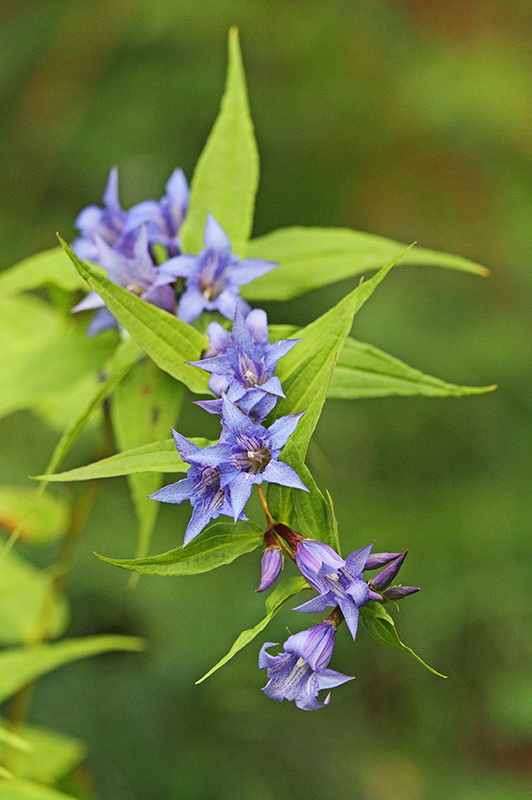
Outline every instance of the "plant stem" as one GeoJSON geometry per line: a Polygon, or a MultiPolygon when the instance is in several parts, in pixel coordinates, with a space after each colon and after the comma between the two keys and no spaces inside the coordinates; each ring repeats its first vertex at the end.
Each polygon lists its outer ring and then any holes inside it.
{"type": "Polygon", "coordinates": [[[266,519],[269,528],[273,527],[274,523],[273,519],[270,514],[266,498],[263,491],[262,487],[259,485],[257,485],[257,488],[266,519]]]}

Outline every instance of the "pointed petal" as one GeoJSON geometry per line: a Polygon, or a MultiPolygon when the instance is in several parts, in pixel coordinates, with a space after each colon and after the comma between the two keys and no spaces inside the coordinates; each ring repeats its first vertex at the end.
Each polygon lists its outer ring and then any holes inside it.
{"type": "Polygon", "coordinates": [[[336,605],[336,601],[331,597],[329,593],[319,595],[293,609],[294,610],[305,613],[321,613],[328,607],[336,605]]]}
{"type": "Polygon", "coordinates": [[[283,462],[275,461],[272,459],[262,473],[262,479],[270,483],[276,483],[280,485],[304,490],[308,492],[309,490],[303,483],[293,468],[283,462]]]}
{"type": "Polygon", "coordinates": [[[365,581],[358,579],[354,579],[349,585],[346,590],[346,594],[350,596],[357,607],[359,607],[368,601],[369,589],[368,585],[365,581]]]}
{"type": "Polygon", "coordinates": [[[319,671],[316,676],[320,690],[333,688],[346,682],[355,679],[355,676],[349,676],[328,668],[326,668],[319,671]]]}
{"type": "Polygon", "coordinates": [[[232,326],[232,334],[233,342],[239,350],[248,352],[248,353],[253,351],[254,345],[252,337],[247,325],[241,309],[241,303],[239,297],[235,310],[232,326]]]}
{"type": "Polygon", "coordinates": [[[231,333],[218,322],[212,321],[207,328],[207,334],[211,347],[220,354],[225,353],[232,345],[232,338],[231,333]]]}
{"type": "Polygon", "coordinates": [[[223,376],[227,378],[232,378],[234,375],[234,363],[233,358],[230,354],[225,354],[202,359],[198,361],[185,362],[193,366],[196,366],[208,372],[223,376]]]}
{"type": "Polygon", "coordinates": [[[272,424],[268,430],[272,449],[279,450],[285,445],[289,437],[295,430],[301,418],[306,412],[300,412],[300,413],[283,416],[278,419],[272,424]]]}
{"type": "Polygon", "coordinates": [[[87,329],[87,335],[91,338],[104,331],[114,327],[118,327],[118,323],[115,317],[105,306],[96,311],[87,329]]]}
{"type": "Polygon", "coordinates": [[[186,460],[190,457],[195,455],[199,448],[196,444],[190,441],[180,433],[172,429],[172,434],[175,446],[182,459],[186,460]]]}
{"type": "Polygon", "coordinates": [[[233,509],[235,523],[243,510],[251,494],[253,484],[252,477],[246,473],[241,473],[230,483],[230,487],[231,504],[233,509]]]}
{"type": "Polygon", "coordinates": [[[297,339],[289,339],[285,340],[278,340],[267,347],[265,361],[266,368],[269,372],[273,371],[278,361],[292,349],[297,344],[302,340],[297,339]]]}
{"type": "Polygon", "coordinates": [[[190,461],[197,465],[203,466],[216,467],[225,461],[226,461],[230,454],[231,449],[229,445],[224,443],[218,443],[218,444],[197,449],[193,456],[189,456],[190,461]]]}
{"type": "Polygon", "coordinates": [[[202,532],[202,531],[214,516],[218,516],[217,512],[212,513],[212,510],[208,507],[198,506],[193,509],[192,515],[185,532],[183,547],[184,547],[194,538],[202,532]]]}
{"type": "Polygon", "coordinates": [[[231,249],[231,244],[227,235],[221,226],[210,213],[207,218],[204,230],[204,241],[205,247],[219,252],[231,249]]]}
{"type": "Polygon", "coordinates": [[[372,543],[369,545],[359,549],[350,554],[346,560],[346,567],[349,572],[354,575],[360,575],[364,568],[368,557],[374,545],[372,543]]]}
{"type": "Polygon", "coordinates": [[[223,424],[228,428],[231,433],[237,437],[248,434],[252,435],[256,433],[265,432],[265,429],[261,426],[257,426],[230,401],[225,394],[222,396],[223,412],[223,424]]]}
{"type": "Polygon", "coordinates": [[[222,414],[222,405],[221,400],[217,399],[218,400],[198,401],[194,401],[194,404],[211,414],[222,414]]]}
{"type": "Polygon", "coordinates": [[[190,323],[196,320],[201,314],[205,306],[204,298],[198,290],[193,288],[187,289],[180,298],[176,315],[180,319],[185,322],[190,323]]]}
{"type": "Polygon", "coordinates": [[[339,604],[344,617],[353,639],[355,639],[357,634],[359,615],[359,609],[349,597],[345,596],[339,599],[339,604]]]}
{"type": "Polygon", "coordinates": [[[149,496],[150,498],[161,502],[178,504],[191,497],[194,491],[197,482],[190,478],[186,478],[179,481],[161,488],[157,491],[149,496]]]}
{"type": "Polygon", "coordinates": [[[121,211],[118,192],[118,171],[116,167],[112,167],[110,171],[104,192],[102,198],[105,206],[113,210],[117,210],[121,211]]]}
{"type": "Polygon", "coordinates": [[[247,284],[256,279],[269,272],[273,269],[279,266],[278,263],[252,258],[241,261],[231,272],[231,283],[239,286],[247,284]]]}
{"type": "Polygon", "coordinates": [[[277,643],[269,642],[265,642],[261,648],[259,655],[258,664],[259,668],[274,668],[276,663],[277,656],[273,656],[265,651],[268,647],[277,646],[277,643]]]}
{"type": "Polygon", "coordinates": [[[309,711],[316,710],[324,707],[330,703],[330,692],[322,703],[315,698],[319,690],[317,680],[315,675],[311,674],[305,682],[303,682],[295,698],[295,703],[298,708],[309,711]]]}
{"type": "Polygon", "coordinates": [[[282,387],[280,379],[276,376],[272,376],[266,381],[260,385],[260,389],[265,392],[275,395],[277,397],[285,397],[282,387]]]}
{"type": "Polygon", "coordinates": [[[188,278],[196,271],[197,265],[197,256],[185,254],[169,259],[161,264],[157,269],[157,273],[156,284],[159,285],[174,281],[176,277],[188,278]]]}
{"type": "Polygon", "coordinates": [[[266,345],[268,344],[268,326],[267,315],[265,311],[261,309],[254,309],[246,316],[246,324],[254,342],[259,344],[266,345]]]}

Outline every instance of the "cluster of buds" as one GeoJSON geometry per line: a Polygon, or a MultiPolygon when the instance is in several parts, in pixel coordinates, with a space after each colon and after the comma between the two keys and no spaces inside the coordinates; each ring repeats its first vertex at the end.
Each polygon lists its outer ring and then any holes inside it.
{"type": "Polygon", "coordinates": [[[320,690],[334,687],[353,678],[326,668],[332,655],[337,627],[345,620],[352,637],[356,638],[360,609],[368,601],[387,602],[396,601],[418,591],[418,587],[392,585],[408,553],[372,553],[373,543],[355,551],[344,560],[327,544],[306,538],[283,524],[276,524],[268,531],[262,561],[262,574],[258,591],[262,591],[272,585],[282,569],[283,550],[289,554],[308,583],[318,594],[311,600],[293,609],[300,612],[319,613],[332,606],[332,611],[323,622],[288,638],[280,655],[272,656],[264,650],[275,643],[264,644],[259,657],[259,667],[266,668],[269,680],[263,690],[269,697],[280,702],[284,699],[293,700],[300,709],[314,710],[329,704],[330,693],[322,703],[316,698],[320,690]],[[364,578],[363,571],[381,570],[371,578],[364,578]]]}

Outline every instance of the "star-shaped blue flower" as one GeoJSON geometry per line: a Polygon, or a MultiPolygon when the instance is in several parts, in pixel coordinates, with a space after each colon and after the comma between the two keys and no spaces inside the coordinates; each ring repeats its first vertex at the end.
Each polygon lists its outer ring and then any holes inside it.
{"type": "MultiPolygon", "coordinates": [[[[173,281],[177,276],[185,279],[185,290],[180,299],[176,316],[189,324],[199,317],[203,310],[220,312],[224,316],[232,320],[239,297],[240,287],[265,274],[278,265],[273,262],[250,258],[240,261],[238,256],[232,253],[230,241],[225,232],[212,215],[208,215],[204,231],[204,247],[197,256],[188,254],[179,256],[162,266],[161,274],[169,274],[173,281]]],[[[250,310],[248,304],[240,300],[244,314],[250,310]]]]}
{"type": "Polygon", "coordinates": [[[269,680],[263,690],[271,699],[280,702],[284,699],[295,702],[296,706],[303,710],[315,710],[325,707],[330,701],[330,692],[322,703],[316,698],[320,690],[333,688],[353,679],[353,676],[348,676],[328,668],[334,647],[335,627],[332,622],[326,621],[309,629],[290,636],[283,645],[284,652],[273,657],[265,650],[276,643],[265,643],[261,649],[259,657],[259,668],[266,668],[269,680]]]}
{"type": "MultiPolygon", "coordinates": [[[[158,268],[154,266],[149,250],[147,227],[142,225],[138,230],[131,257],[127,257],[116,250],[96,234],[95,241],[98,248],[98,261],[108,273],[108,278],[113,282],[125,288],[150,303],[172,313],[175,308],[175,294],[171,285],[164,285],[160,277],[158,268]]],[[[106,307],[104,302],[95,291],[90,291],[85,298],[72,309],[73,312],[91,309],[97,309],[87,333],[92,336],[106,329],[117,325],[115,318],[106,307]]],[[[173,279],[168,278],[168,283],[173,279]]]]}
{"type": "Polygon", "coordinates": [[[241,513],[235,515],[232,507],[229,487],[222,488],[220,484],[220,471],[216,466],[212,466],[210,457],[204,457],[207,450],[211,456],[216,447],[200,448],[194,443],[190,441],[176,431],[172,431],[175,445],[183,461],[191,465],[186,478],[162,488],[149,497],[161,502],[178,504],[188,499],[193,507],[193,512],[186,529],[184,540],[184,546],[199,534],[210,521],[221,515],[226,515],[231,517],[245,519],[241,513]]]}
{"type": "MultiPolygon", "coordinates": [[[[209,384],[211,390],[220,395],[225,391],[229,400],[237,404],[240,409],[255,421],[261,422],[274,407],[279,397],[284,397],[280,380],[274,374],[277,363],[299,340],[279,340],[270,345],[268,338],[268,325],[266,313],[260,309],[253,310],[244,319],[239,302],[236,309],[231,334],[216,322],[211,323],[207,330],[211,346],[206,358],[196,362],[188,362],[211,373],[209,384]]],[[[222,413],[222,400],[212,400],[210,401],[198,401],[197,404],[211,413],[222,413]]]]}

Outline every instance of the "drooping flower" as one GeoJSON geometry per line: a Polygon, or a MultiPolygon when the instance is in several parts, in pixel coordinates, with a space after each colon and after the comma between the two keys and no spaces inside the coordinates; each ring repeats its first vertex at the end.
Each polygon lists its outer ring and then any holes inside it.
{"type": "Polygon", "coordinates": [[[251,493],[253,484],[259,484],[264,481],[309,491],[292,467],[278,459],[282,449],[295,429],[304,412],[281,417],[268,428],[252,422],[250,418],[243,413],[224,395],[222,399],[223,406],[222,417],[223,428],[219,446],[227,448],[218,464],[220,470],[222,487],[230,487],[235,519],[243,509],[251,493]]]}
{"type": "Polygon", "coordinates": [[[261,580],[259,586],[256,591],[261,592],[270,587],[276,580],[283,566],[283,556],[280,547],[277,543],[271,531],[268,531],[265,535],[266,546],[263,552],[261,563],[261,580]]]}
{"type": "Polygon", "coordinates": [[[259,657],[259,667],[267,669],[268,681],[263,690],[271,699],[281,703],[283,699],[293,700],[298,708],[305,710],[315,710],[325,707],[330,701],[330,692],[321,703],[317,698],[320,690],[333,688],[354,678],[327,668],[334,648],[335,626],[331,621],[325,621],[309,629],[290,636],[283,645],[284,652],[274,657],[265,650],[276,643],[265,643],[261,649],[259,657]]]}
{"type": "MultiPolygon", "coordinates": [[[[244,318],[239,301],[235,312],[231,334],[218,323],[214,322],[210,324],[207,330],[211,347],[204,359],[196,362],[188,362],[211,373],[209,388],[220,396],[225,391],[229,400],[237,404],[240,409],[255,421],[261,422],[274,407],[279,397],[284,397],[280,380],[274,374],[277,363],[299,340],[279,340],[270,345],[268,341],[268,325],[266,313],[260,309],[254,309],[244,318]]],[[[197,405],[212,413],[222,413],[222,400],[197,401],[197,405]]]]}
{"type": "MultiPolygon", "coordinates": [[[[125,288],[150,303],[171,313],[175,310],[175,296],[173,288],[169,285],[164,285],[160,279],[158,268],[154,266],[149,251],[147,229],[142,225],[134,242],[132,257],[127,257],[113,248],[97,235],[95,237],[99,252],[98,261],[108,273],[108,277],[112,282],[125,288]]],[[[103,300],[94,290],[71,310],[75,312],[91,309],[98,309],[88,329],[88,334],[92,336],[110,327],[117,325],[115,318],[107,309],[103,300]]],[[[173,279],[168,278],[168,283],[173,279]]]]}
{"type": "Polygon", "coordinates": [[[80,236],[74,240],[72,247],[75,253],[82,259],[99,263],[99,251],[98,239],[104,242],[111,247],[116,246],[122,235],[126,218],[126,214],[121,207],[118,195],[118,171],[114,166],[110,171],[107,183],[103,195],[103,208],[91,205],[82,210],[75,221],[75,225],[80,232],[80,236]]]}
{"type": "MultiPolygon", "coordinates": [[[[240,287],[265,274],[278,265],[272,262],[251,258],[240,261],[238,256],[231,251],[231,243],[225,232],[212,215],[208,215],[204,231],[204,247],[197,256],[187,254],[178,256],[161,267],[161,275],[169,274],[172,281],[177,277],[185,278],[185,290],[180,299],[176,316],[189,324],[199,317],[203,310],[220,312],[224,316],[232,320],[239,297],[240,287]]],[[[241,300],[243,313],[249,312],[250,308],[245,301],[241,300]]]]}
{"type": "Polygon", "coordinates": [[[352,553],[345,561],[328,545],[312,540],[304,540],[298,544],[296,555],[297,566],[310,585],[319,592],[318,596],[299,606],[295,610],[312,613],[321,612],[328,607],[339,605],[354,640],[358,629],[359,608],[369,600],[382,600],[382,596],[371,589],[363,578],[362,572],[365,568],[373,545],[371,544],[352,553]]]}
{"type": "Polygon", "coordinates": [[[172,174],[165,187],[166,193],[159,201],[149,200],[138,203],[127,212],[124,228],[124,237],[127,237],[142,225],[147,225],[149,245],[158,244],[165,246],[169,257],[177,256],[180,252],[179,232],[188,208],[189,196],[189,188],[184,174],[181,169],[176,169],[172,174]]]}
{"type": "Polygon", "coordinates": [[[203,456],[206,450],[213,450],[216,446],[202,449],[177,432],[172,430],[175,445],[183,461],[191,465],[186,478],[164,487],[154,493],[150,497],[161,502],[172,503],[180,503],[188,499],[193,507],[193,512],[186,529],[184,540],[184,546],[201,532],[211,519],[216,519],[220,514],[245,519],[244,515],[240,514],[235,516],[231,503],[230,488],[222,488],[220,484],[220,472],[217,467],[203,462],[210,461],[203,456]]]}

